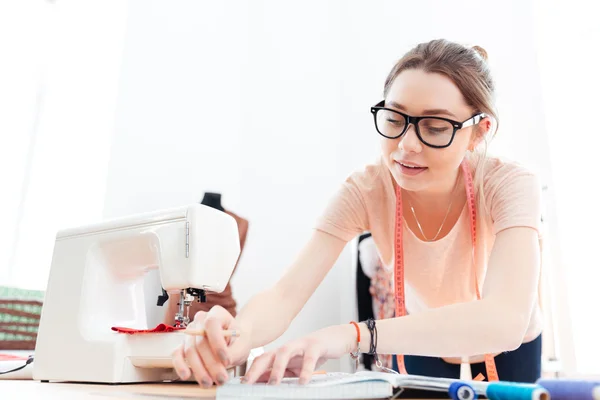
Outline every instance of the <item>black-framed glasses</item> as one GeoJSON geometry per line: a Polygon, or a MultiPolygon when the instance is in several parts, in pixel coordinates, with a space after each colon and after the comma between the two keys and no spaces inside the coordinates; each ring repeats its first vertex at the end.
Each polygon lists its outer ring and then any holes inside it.
{"type": "Polygon", "coordinates": [[[487,114],[481,113],[477,114],[462,122],[440,117],[414,117],[398,111],[384,107],[385,101],[381,101],[370,109],[374,117],[375,126],[378,133],[383,136],[390,139],[395,139],[400,137],[407,131],[410,124],[415,126],[417,136],[422,143],[433,148],[445,148],[451,145],[457,131],[470,126],[478,124],[487,114]]]}

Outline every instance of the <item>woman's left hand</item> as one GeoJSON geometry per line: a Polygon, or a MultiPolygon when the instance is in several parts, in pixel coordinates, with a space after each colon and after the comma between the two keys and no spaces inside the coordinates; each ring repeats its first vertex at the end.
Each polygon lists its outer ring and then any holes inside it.
{"type": "Polygon", "coordinates": [[[302,338],[292,341],[277,349],[267,352],[255,359],[242,380],[244,383],[267,382],[274,385],[279,384],[284,377],[299,377],[299,383],[304,384],[309,381],[316,368],[329,359],[336,359],[356,349],[356,331],[353,324],[332,326],[322,329],[302,338]]]}

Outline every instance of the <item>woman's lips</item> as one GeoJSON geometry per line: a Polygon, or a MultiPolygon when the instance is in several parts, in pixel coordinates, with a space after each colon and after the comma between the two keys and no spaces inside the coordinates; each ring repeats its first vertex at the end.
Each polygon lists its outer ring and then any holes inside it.
{"type": "Polygon", "coordinates": [[[419,166],[415,164],[396,161],[396,165],[398,165],[400,172],[405,175],[410,176],[414,176],[419,174],[427,170],[427,167],[419,166]]]}

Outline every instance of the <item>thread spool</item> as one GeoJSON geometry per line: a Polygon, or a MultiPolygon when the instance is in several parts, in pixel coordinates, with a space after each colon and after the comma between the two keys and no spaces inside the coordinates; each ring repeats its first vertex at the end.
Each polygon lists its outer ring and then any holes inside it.
{"type": "Polygon", "coordinates": [[[541,379],[536,382],[550,393],[552,400],[593,400],[600,399],[600,381],[595,381],[572,379],[541,379]]]}
{"type": "Polygon", "coordinates": [[[489,384],[486,390],[486,397],[491,400],[550,400],[550,393],[543,387],[538,385],[522,384],[503,382],[494,382],[489,384]]]}
{"type": "Polygon", "coordinates": [[[471,386],[465,383],[461,382],[453,382],[448,389],[448,394],[452,400],[473,400],[477,398],[475,391],[471,386]]]}

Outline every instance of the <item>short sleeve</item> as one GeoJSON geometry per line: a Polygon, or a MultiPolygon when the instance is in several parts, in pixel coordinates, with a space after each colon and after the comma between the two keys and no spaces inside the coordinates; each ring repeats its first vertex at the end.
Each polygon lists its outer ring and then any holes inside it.
{"type": "Polygon", "coordinates": [[[330,200],[323,213],[318,219],[315,228],[322,231],[337,237],[345,241],[349,241],[362,232],[368,230],[368,220],[366,207],[365,203],[355,179],[351,175],[342,185],[330,200]]]}
{"type": "Polygon", "coordinates": [[[529,227],[536,230],[541,234],[541,182],[535,174],[519,166],[510,165],[500,168],[489,178],[487,186],[491,189],[483,195],[490,197],[485,201],[489,204],[493,226],[493,231],[495,235],[503,230],[514,227],[529,227]]]}

